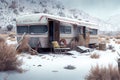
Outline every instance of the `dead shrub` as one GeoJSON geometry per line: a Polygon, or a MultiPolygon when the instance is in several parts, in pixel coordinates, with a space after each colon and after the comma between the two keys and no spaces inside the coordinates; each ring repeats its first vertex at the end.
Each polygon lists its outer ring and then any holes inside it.
{"type": "Polygon", "coordinates": [[[113,67],[112,65],[109,65],[108,68],[104,67],[100,67],[97,65],[96,67],[92,67],[90,71],[89,75],[87,75],[85,79],[88,80],[120,80],[120,75],[119,71],[117,67],[113,67]]]}
{"type": "Polygon", "coordinates": [[[107,38],[105,39],[109,41],[111,39],[109,37],[105,37],[107,38]]]}
{"type": "Polygon", "coordinates": [[[0,38],[0,42],[1,44],[5,43],[5,39],[1,37],[0,38]]]}
{"type": "Polygon", "coordinates": [[[78,45],[79,41],[79,37],[77,36],[75,37],[73,37],[70,42],[69,45],[69,46],[72,50],[76,48],[78,45]]]}
{"type": "Polygon", "coordinates": [[[8,38],[8,40],[12,41],[16,41],[16,39],[14,38],[10,38],[12,37],[8,38]]]}
{"type": "Polygon", "coordinates": [[[28,52],[30,49],[30,47],[28,43],[29,41],[29,36],[24,36],[22,40],[17,44],[19,44],[17,48],[17,52],[19,53],[24,52],[28,52]]]}
{"type": "Polygon", "coordinates": [[[2,38],[0,38],[0,71],[4,71],[13,70],[19,70],[19,66],[20,66],[22,62],[19,60],[18,59],[15,52],[15,48],[10,45],[6,45],[8,44],[4,42],[6,41],[2,38]]]}
{"type": "Polygon", "coordinates": [[[25,35],[22,40],[17,44],[19,44],[17,48],[17,52],[18,54],[22,52],[28,52],[32,55],[37,55],[38,52],[36,50],[32,49],[30,45],[29,46],[29,41],[30,37],[27,35],[25,35]]]}
{"type": "Polygon", "coordinates": [[[115,39],[120,39],[120,36],[116,36],[115,39]]]}
{"type": "Polygon", "coordinates": [[[101,56],[99,54],[93,53],[95,54],[91,54],[90,57],[93,59],[97,59],[101,56]]]}
{"type": "Polygon", "coordinates": [[[115,43],[120,44],[120,41],[115,41],[115,43]]]}
{"type": "Polygon", "coordinates": [[[76,67],[72,65],[66,65],[68,66],[64,67],[64,69],[72,70],[76,69],[76,67]]]}
{"type": "Polygon", "coordinates": [[[6,34],[0,34],[0,38],[1,37],[5,39],[9,38],[8,37],[8,35],[6,34]]]}

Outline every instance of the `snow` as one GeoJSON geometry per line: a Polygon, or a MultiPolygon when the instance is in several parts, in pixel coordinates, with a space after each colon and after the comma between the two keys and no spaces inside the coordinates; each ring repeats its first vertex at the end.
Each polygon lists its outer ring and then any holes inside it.
{"type": "Polygon", "coordinates": [[[103,51],[95,50],[93,52],[85,53],[80,54],[79,52],[75,51],[69,51],[75,55],[71,55],[55,54],[50,53],[48,54],[44,54],[34,55],[30,55],[26,53],[23,53],[19,55],[19,59],[22,59],[23,61],[23,65],[20,67],[23,69],[28,71],[22,73],[12,72],[0,72],[0,80],[4,80],[4,79],[7,75],[7,79],[10,80],[43,80],[85,80],[85,76],[88,75],[90,68],[96,66],[98,63],[98,65],[107,67],[110,63],[111,64],[116,67],[117,67],[117,63],[116,61],[118,57],[119,57],[117,53],[120,49],[120,45],[115,43],[113,39],[111,39],[109,44],[107,45],[113,45],[116,51],[114,52],[113,52],[110,50],[103,51]],[[91,60],[90,55],[93,54],[95,53],[100,55],[100,58],[98,59],[92,59],[91,60]],[[76,69],[72,70],[65,69],[63,68],[69,65],[73,65],[72,66],[76,67],[76,69]]]}
{"type": "Polygon", "coordinates": [[[48,18],[56,20],[63,22],[68,23],[79,25],[86,26],[90,28],[92,28],[99,29],[97,27],[98,25],[92,22],[88,22],[81,20],[82,21],[75,19],[69,19],[71,18],[57,16],[48,14],[41,13],[39,14],[33,14],[25,15],[21,15],[16,18],[17,24],[17,25],[30,24],[36,24],[34,23],[39,24],[41,23],[39,22],[43,23],[41,22],[42,20],[44,24],[45,23],[47,23],[47,19],[45,18],[48,18]]]}
{"type": "Polygon", "coordinates": [[[77,47],[83,50],[89,50],[89,48],[83,46],[79,46],[77,47]]]}
{"type": "Polygon", "coordinates": [[[17,41],[15,41],[7,40],[6,43],[10,45],[11,44],[17,44],[17,41]]]}
{"type": "Polygon", "coordinates": [[[120,19],[120,14],[117,14],[112,16],[106,21],[109,23],[113,26],[112,29],[114,26],[114,30],[119,31],[120,27],[120,23],[119,25],[120,19]]]}
{"type": "MultiPolygon", "coordinates": [[[[76,19],[81,21],[82,20],[87,23],[83,23],[86,24],[84,25],[90,27],[92,26],[88,25],[89,21],[91,23],[95,23],[98,24],[93,27],[100,29],[98,30],[107,31],[111,31],[115,30],[111,28],[114,26],[111,26],[111,24],[94,17],[91,16],[87,13],[81,10],[75,9],[69,9],[64,6],[60,0],[16,0],[14,1],[15,3],[15,8],[10,8],[11,5],[13,5],[12,2],[13,0],[1,0],[0,3],[0,25],[3,29],[4,28],[8,25],[11,24],[15,27],[16,25],[16,21],[15,23],[16,17],[17,17],[21,15],[27,15],[41,13],[45,13],[57,16],[65,17],[73,19],[76,19]]],[[[117,28],[116,29],[117,31],[117,28]]]]}

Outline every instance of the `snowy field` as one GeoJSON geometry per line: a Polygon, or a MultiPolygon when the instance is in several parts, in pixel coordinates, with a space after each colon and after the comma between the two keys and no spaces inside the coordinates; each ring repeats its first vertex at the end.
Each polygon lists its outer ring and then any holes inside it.
{"type": "MultiPolygon", "coordinates": [[[[26,71],[22,73],[12,72],[0,72],[0,80],[33,80],[85,80],[86,74],[87,76],[89,72],[91,67],[96,66],[97,64],[101,66],[106,66],[106,67],[110,64],[111,64],[117,67],[117,63],[116,61],[119,56],[118,56],[117,52],[120,52],[120,45],[115,43],[113,40],[110,40],[110,43],[107,45],[113,45],[115,50],[115,52],[110,51],[112,50],[101,51],[95,50],[92,52],[88,53],[84,53],[80,54],[80,53],[75,51],[71,51],[71,53],[74,53],[74,55],[70,55],[56,54],[48,53],[50,54],[44,54],[34,55],[30,55],[26,53],[23,53],[19,55],[19,59],[22,59],[23,61],[22,69],[26,70],[26,71]],[[94,59],[90,58],[90,55],[94,53],[101,55],[99,59],[94,59]],[[71,65],[75,67],[75,69],[71,70],[63,68],[69,65],[71,65]]],[[[9,40],[8,42],[9,44],[13,44],[15,42],[11,43],[9,40]]]]}

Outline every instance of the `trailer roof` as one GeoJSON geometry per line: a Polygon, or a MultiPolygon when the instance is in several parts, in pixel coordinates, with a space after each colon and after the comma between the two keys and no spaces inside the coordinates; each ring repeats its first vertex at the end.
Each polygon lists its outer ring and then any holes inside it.
{"type": "Polygon", "coordinates": [[[16,23],[17,25],[30,24],[40,24],[45,22],[41,22],[41,21],[44,17],[47,22],[47,19],[50,19],[59,21],[67,23],[74,24],[82,26],[87,26],[85,27],[93,28],[97,29],[98,27],[95,23],[84,21],[80,20],[82,21],[76,19],[72,19],[64,17],[56,16],[53,15],[40,13],[41,14],[35,14],[21,15],[20,16],[16,18],[16,23]]]}

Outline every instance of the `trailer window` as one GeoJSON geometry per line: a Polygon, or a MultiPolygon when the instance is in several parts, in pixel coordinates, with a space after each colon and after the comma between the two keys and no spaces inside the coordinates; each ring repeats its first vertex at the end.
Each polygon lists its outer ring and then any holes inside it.
{"type": "Polygon", "coordinates": [[[83,28],[81,27],[77,27],[77,33],[79,34],[83,34],[83,28]]]}
{"type": "Polygon", "coordinates": [[[97,35],[97,29],[90,29],[90,34],[93,35],[97,35]]]}
{"type": "Polygon", "coordinates": [[[90,32],[90,28],[86,27],[86,31],[84,32],[89,33],[90,32]]]}
{"type": "Polygon", "coordinates": [[[60,33],[67,34],[71,34],[71,26],[60,26],[60,33]]]}
{"type": "Polygon", "coordinates": [[[28,33],[28,26],[17,26],[17,33],[19,34],[28,33]]]}
{"type": "Polygon", "coordinates": [[[47,25],[31,25],[29,28],[29,33],[32,34],[37,34],[46,33],[48,30],[47,25]]]}

